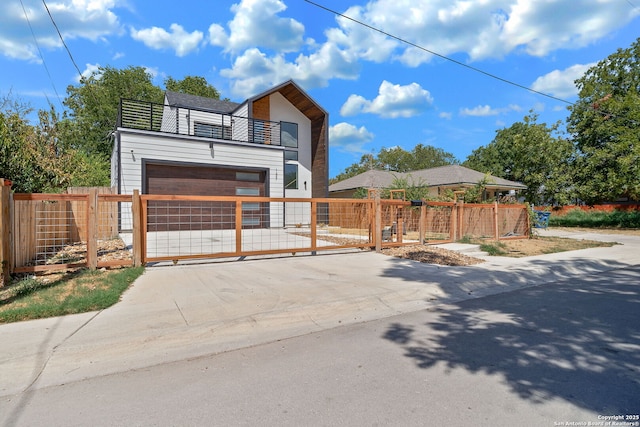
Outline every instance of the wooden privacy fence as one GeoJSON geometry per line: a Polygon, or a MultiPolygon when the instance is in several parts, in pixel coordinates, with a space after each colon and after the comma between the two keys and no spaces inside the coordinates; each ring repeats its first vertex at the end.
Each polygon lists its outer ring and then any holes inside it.
{"type": "Polygon", "coordinates": [[[496,239],[529,237],[528,208],[524,205],[473,204],[371,199],[295,199],[287,198],[144,195],[118,195],[105,188],[74,188],[63,194],[11,194],[7,180],[1,180],[0,217],[0,259],[2,263],[2,286],[11,273],[32,272],[79,267],[89,268],[136,265],[154,262],[259,255],[292,254],[351,248],[382,248],[407,244],[452,242],[465,236],[482,237],[496,239]]]}

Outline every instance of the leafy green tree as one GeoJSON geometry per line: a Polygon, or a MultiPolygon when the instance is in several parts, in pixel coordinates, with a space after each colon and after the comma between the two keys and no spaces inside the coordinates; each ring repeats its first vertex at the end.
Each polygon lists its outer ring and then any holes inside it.
{"type": "Polygon", "coordinates": [[[109,171],[98,158],[64,146],[59,138],[57,114],[54,110],[39,112],[39,124],[34,126],[19,112],[10,109],[0,112],[0,175],[13,181],[13,190],[17,192],[59,192],[70,186],[83,185],[103,185],[109,181],[109,171]]]}
{"type": "Polygon", "coordinates": [[[570,109],[571,113],[567,121],[567,129],[573,137],[578,150],[575,181],[580,198],[591,204],[625,197],[636,200],[640,200],[640,37],[629,48],[618,50],[588,70],[576,83],[579,90],[579,99],[570,109]]]}
{"type": "Polygon", "coordinates": [[[207,82],[205,78],[198,76],[187,76],[178,81],[169,76],[164,82],[166,89],[170,91],[193,95],[201,96],[216,99],[220,99],[220,94],[218,90],[207,82]]]}
{"type": "Polygon", "coordinates": [[[407,151],[399,147],[389,148],[382,148],[377,156],[370,154],[366,154],[362,156],[359,163],[355,163],[346,168],[343,172],[330,180],[330,183],[335,183],[373,169],[376,170],[385,170],[397,172],[407,172],[459,163],[453,154],[447,152],[442,149],[427,145],[418,144],[411,151],[407,151]]]}
{"type": "Polygon", "coordinates": [[[572,163],[575,157],[575,152],[572,142],[559,135],[559,122],[550,126],[544,123],[537,123],[538,115],[531,111],[522,122],[517,122],[509,127],[497,131],[496,136],[491,143],[473,151],[463,164],[467,167],[502,178],[524,183],[529,188],[523,192],[526,201],[535,204],[549,203],[565,205],[571,202],[574,197],[572,179],[572,163]]]}
{"type": "Polygon", "coordinates": [[[64,101],[64,105],[69,108],[70,112],[65,130],[65,143],[90,155],[97,155],[108,161],[111,154],[112,144],[111,134],[116,125],[120,99],[125,98],[161,103],[163,99],[163,91],[152,83],[152,76],[142,67],[130,67],[123,69],[118,69],[108,66],[104,66],[82,78],[77,86],[71,85],[67,87],[67,97],[64,101]]]}
{"type": "Polygon", "coordinates": [[[365,172],[369,170],[376,169],[376,161],[375,157],[371,154],[366,154],[361,157],[360,161],[349,166],[342,172],[329,180],[330,185],[331,184],[342,181],[365,172]]]}

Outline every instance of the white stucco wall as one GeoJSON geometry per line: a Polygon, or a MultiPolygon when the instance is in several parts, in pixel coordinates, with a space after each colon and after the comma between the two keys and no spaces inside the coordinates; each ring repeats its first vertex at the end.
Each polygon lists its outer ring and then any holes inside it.
{"type": "MultiPolygon", "coordinates": [[[[298,163],[298,189],[285,189],[285,196],[291,198],[310,198],[312,193],[311,151],[311,121],[279,93],[270,94],[270,119],[277,122],[284,121],[298,124],[298,162],[289,161],[289,163],[298,163]]],[[[305,225],[309,224],[311,220],[310,203],[287,203],[285,207],[285,221],[288,226],[304,224],[305,225]]]]}

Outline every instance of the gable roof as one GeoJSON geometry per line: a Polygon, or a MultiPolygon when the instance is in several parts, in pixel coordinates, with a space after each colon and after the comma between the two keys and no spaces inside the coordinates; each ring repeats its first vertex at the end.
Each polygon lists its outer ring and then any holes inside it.
{"type": "Polygon", "coordinates": [[[199,96],[170,91],[166,91],[165,94],[167,103],[172,106],[197,109],[227,114],[235,111],[240,104],[234,102],[199,96]]]}
{"type": "MultiPolygon", "coordinates": [[[[331,185],[329,189],[330,192],[350,190],[361,188],[390,188],[395,178],[406,179],[415,185],[425,184],[430,187],[437,186],[475,185],[485,177],[485,174],[459,165],[447,165],[438,167],[403,173],[398,172],[371,170],[331,185]]],[[[524,189],[528,188],[524,184],[497,177],[490,176],[490,181],[486,186],[490,188],[497,187],[505,187],[515,189],[524,189]]]]}
{"type": "Polygon", "coordinates": [[[312,121],[315,119],[320,119],[328,116],[328,114],[314,99],[292,80],[290,79],[263,92],[248,99],[247,102],[251,103],[252,102],[274,93],[278,92],[293,105],[297,108],[308,118],[312,121]]]}

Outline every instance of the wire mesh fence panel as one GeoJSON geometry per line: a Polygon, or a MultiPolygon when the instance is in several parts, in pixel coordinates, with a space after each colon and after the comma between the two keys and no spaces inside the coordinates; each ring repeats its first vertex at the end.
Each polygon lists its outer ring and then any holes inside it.
{"type": "Polygon", "coordinates": [[[528,237],[530,228],[529,223],[529,215],[527,207],[523,205],[500,205],[498,211],[498,233],[501,238],[524,237],[528,237]]]}
{"type": "Polygon", "coordinates": [[[319,202],[315,199],[286,199],[255,197],[193,197],[176,200],[169,196],[164,199],[160,196],[143,196],[146,212],[145,261],[161,261],[186,259],[313,252],[338,248],[372,246],[371,201],[334,202],[324,198],[319,202]]]}
{"type": "Polygon", "coordinates": [[[87,203],[85,199],[57,197],[53,194],[50,199],[30,200],[16,200],[14,207],[14,244],[16,248],[14,262],[16,268],[63,265],[84,265],[87,261],[86,245],[87,231],[87,203]]]}
{"type": "Polygon", "coordinates": [[[426,207],[425,234],[425,241],[432,243],[438,242],[451,241],[452,239],[452,219],[454,204],[452,203],[447,205],[431,204],[428,203],[426,207]]]}
{"type": "Polygon", "coordinates": [[[410,202],[406,202],[402,200],[381,200],[381,222],[380,222],[382,242],[382,246],[388,246],[394,244],[414,244],[419,242],[419,214],[416,219],[412,219],[415,214],[410,207],[410,202]]]}
{"type": "Polygon", "coordinates": [[[235,202],[225,201],[182,200],[148,200],[146,210],[146,233],[145,254],[147,259],[178,259],[184,257],[192,257],[207,254],[232,253],[236,251],[235,216],[235,202]]]}
{"type": "Polygon", "coordinates": [[[109,195],[98,195],[96,227],[97,247],[97,258],[98,266],[120,266],[131,265],[133,262],[133,256],[132,237],[130,233],[123,233],[121,228],[122,220],[121,216],[126,216],[129,222],[133,220],[131,196],[109,195]]]}
{"type": "Polygon", "coordinates": [[[461,228],[462,232],[462,237],[467,236],[481,238],[492,238],[495,236],[494,225],[494,205],[484,205],[473,204],[469,205],[464,205],[461,228]]]}
{"type": "Polygon", "coordinates": [[[317,202],[317,208],[316,233],[318,246],[329,247],[327,246],[358,247],[373,245],[373,204],[369,201],[349,200],[348,202],[338,201],[317,202]]]}

